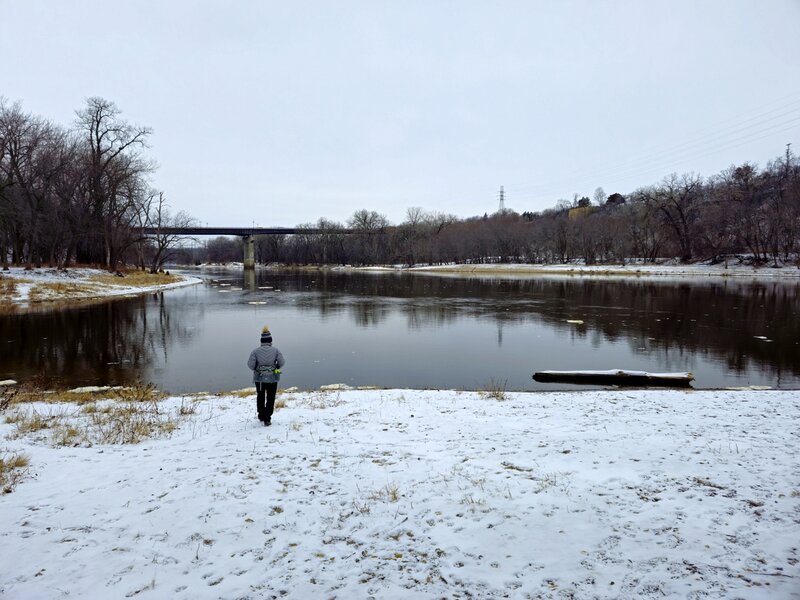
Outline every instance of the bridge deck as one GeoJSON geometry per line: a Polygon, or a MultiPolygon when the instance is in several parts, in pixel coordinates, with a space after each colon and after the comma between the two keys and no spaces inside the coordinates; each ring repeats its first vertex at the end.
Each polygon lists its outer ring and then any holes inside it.
{"type": "Polygon", "coordinates": [[[346,229],[336,230],[328,230],[315,228],[255,227],[244,228],[240,227],[163,227],[159,228],[151,227],[140,228],[141,233],[145,235],[154,235],[159,234],[196,236],[209,235],[238,236],[243,237],[263,235],[278,235],[283,234],[287,235],[305,233],[317,234],[322,233],[337,233],[346,234],[353,233],[353,230],[346,229]]]}

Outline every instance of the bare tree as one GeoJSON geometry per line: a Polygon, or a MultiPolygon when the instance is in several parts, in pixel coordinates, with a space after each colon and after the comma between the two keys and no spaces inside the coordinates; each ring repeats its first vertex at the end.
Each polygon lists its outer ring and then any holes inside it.
{"type": "Polygon", "coordinates": [[[687,174],[680,177],[673,173],[664,179],[658,186],[642,191],[642,196],[645,202],[655,207],[672,233],[679,250],[681,262],[689,262],[693,257],[693,246],[695,238],[698,213],[697,209],[702,198],[703,187],[701,178],[693,174],[687,174]]]}
{"type": "Polygon", "coordinates": [[[163,192],[151,192],[148,198],[145,222],[143,226],[156,229],[154,234],[148,238],[152,243],[152,252],[150,258],[150,273],[156,273],[162,269],[163,265],[175,255],[181,244],[188,240],[197,243],[196,239],[165,231],[165,229],[185,228],[196,226],[198,222],[184,211],[180,211],[174,215],[170,213],[163,192]]]}
{"type": "Polygon", "coordinates": [[[389,223],[385,215],[365,209],[361,209],[356,211],[348,221],[348,227],[358,232],[348,239],[348,245],[350,249],[350,260],[356,264],[375,264],[383,261],[387,258],[386,238],[385,233],[389,223]]]}
{"type": "Polygon", "coordinates": [[[607,196],[605,192],[602,187],[597,187],[594,192],[593,197],[593,201],[596,206],[601,206],[607,202],[607,196]]]}
{"type": "Polygon", "coordinates": [[[131,211],[135,209],[136,196],[145,186],[141,181],[154,170],[155,165],[142,157],[141,152],[146,146],[148,137],[153,131],[149,128],[132,125],[121,118],[121,112],[114,103],[97,97],[86,99],[86,106],[77,112],[76,124],[84,142],[86,183],[85,190],[88,216],[92,223],[98,225],[101,245],[99,254],[96,246],[87,245],[82,249],[86,257],[113,268],[120,259],[126,244],[130,244],[132,240],[121,238],[119,230],[131,217],[131,211]]]}

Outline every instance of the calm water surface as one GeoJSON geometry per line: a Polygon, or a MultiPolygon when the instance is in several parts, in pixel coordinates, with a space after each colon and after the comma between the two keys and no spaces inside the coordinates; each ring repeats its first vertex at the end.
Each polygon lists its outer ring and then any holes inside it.
{"type": "Polygon", "coordinates": [[[35,314],[0,316],[0,379],[39,379],[46,383],[71,386],[152,382],[171,393],[230,390],[250,385],[250,373],[244,364],[251,349],[258,345],[261,326],[268,324],[287,361],[281,385],[308,388],[331,383],[391,387],[480,389],[503,386],[510,390],[575,389],[567,384],[538,384],[531,379],[533,371],[619,368],[654,371],[693,371],[697,388],[758,385],[800,389],[800,283],[763,282],[557,278],[472,278],[384,273],[245,273],[203,271],[204,284],[146,296],[35,314]]]}

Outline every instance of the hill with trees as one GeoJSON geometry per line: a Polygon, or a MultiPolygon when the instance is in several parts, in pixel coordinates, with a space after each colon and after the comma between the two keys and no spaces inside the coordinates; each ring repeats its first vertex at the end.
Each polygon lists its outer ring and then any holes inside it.
{"type": "MultiPolygon", "coordinates": [[[[624,193],[596,189],[592,197],[575,195],[571,202],[562,200],[542,212],[504,210],[468,219],[411,206],[400,224],[391,224],[385,215],[365,208],[356,211],[345,224],[325,219],[299,226],[309,232],[261,237],[257,243],[257,260],[262,263],[351,265],[473,263],[563,263],[579,260],[589,264],[677,258],[683,262],[720,261],[731,255],[745,255],[757,265],[796,263],[800,252],[800,163],[787,146],[786,152],[762,168],[750,163],[735,165],[707,179],[695,174],[670,174],[657,183],[624,193]]],[[[151,129],[127,123],[114,103],[100,98],[88,98],[69,129],[24,111],[20,105],[0,101],[0,260],[3,264],[68,266],[75,263],[99,265],[113,270],[125,262],[155,271],[166,262],[221,262],[242,260],[240,239],[218,238],[190,249],[181,249],[177,236],[141,236],[141,227],[185,227],[195,223],[187,212],[170,213],[164,193],[150,185],[155,164],[145,156],[151,129]]]]}

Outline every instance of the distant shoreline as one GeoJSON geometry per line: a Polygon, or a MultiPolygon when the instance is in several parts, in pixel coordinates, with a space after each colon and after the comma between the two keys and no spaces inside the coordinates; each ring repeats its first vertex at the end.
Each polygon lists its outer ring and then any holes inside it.
{"type": "MultiPolygon", "coordinates": [[[[543,275],[564,276],[626,278],[657,277],[678,277],[682,278],[701,277],[777,280],[800,280],[800,267],[790,266],[775,267],[765,266],[731,265],[683,264],[652,264],[632,263],[628,265],[530,264],[493,263],[489,264],[458,264],[409,266],[394,265],[359,266],[345,265],[293,265],[277,264],[257,265],[255,270],[335,272],[415,273],[460,275],[523,276],[543,275]]],[[[191,270],[218,269],[238,270],[243,268],[241,263],[207,264],[196,266],[174,266],[180,270],[191,270]]]]}
{"type": "MultiPolygon", "coordinates": [[[[458,276],[480,276],[524,278],[542,276],[618,279],[667,278],[710,278],[763,281],[800,281],[800,267],[788,266],[778,267],[737,265],[733,266],[700,264],[649,264],[633,263],[628,265],[532,264],[497,264],[465,264],[427,265],[410,267],[398,265],[371,266],[287,265],[257,265],[256,269],[291,272],[303,271],[324,272],[401,273],[458,276]]],[[[13,267],[7,271],[0,271],[0,311],[14,312],[31,311],[37,308],[47,309],[65,303],[102,301],[111,297],[132,296],[200,283],[201,279],[184,275],[148,274],[138,271],[129,271],[126,277],[116,277],[107,271],[95,268],[76,268],[64,270],[48,267],[27,270],[22,267],[13,267]]],[[[207,269],[244,270],[241,263],[172,266],[177,270],[202,272],[207,269]]]]}
{"type": "Polygon", "coordinates": [[[27,270],[22,267],[13,267],[7,271],[0,271],[0,312],[29,312],[39,309],[47,309],[69,303],[81,303],[102,301],[110,298],[132,296],[161,291],[201,283],[201,279],[182,275],[152,274],[139,271],[129,271],[121,276],[96,268],[77,268],[64,270],[48,267],[27,270]]]}

